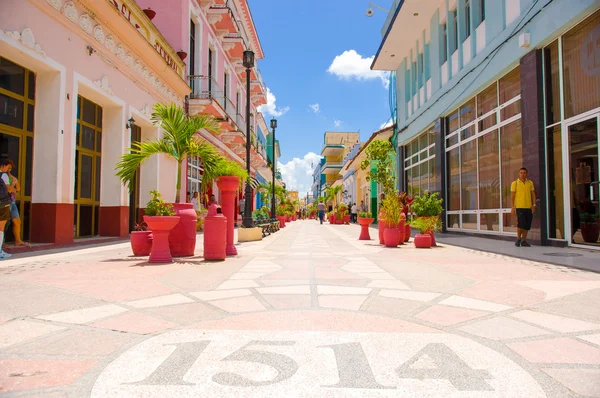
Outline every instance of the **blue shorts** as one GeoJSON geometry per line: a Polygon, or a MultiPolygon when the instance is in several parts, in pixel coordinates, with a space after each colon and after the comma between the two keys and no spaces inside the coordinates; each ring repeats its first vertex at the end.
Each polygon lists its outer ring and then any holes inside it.
{"type": "Polygon", "coordinates": [[[11,219],[20,218],[18,207],[15,202],[12,202],[10,206],[10,217],[11,219]]]}

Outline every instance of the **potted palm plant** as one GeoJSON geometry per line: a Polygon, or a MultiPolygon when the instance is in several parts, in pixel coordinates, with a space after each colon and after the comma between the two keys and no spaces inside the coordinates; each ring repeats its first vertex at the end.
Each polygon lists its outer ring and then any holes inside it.
{"type": "Polygon", "coordinates": [[[342,203],[341,203],[337,205],[336,210],[336,218],[335,223],[338,224],[343,224],[347,215],[348,211],[348,208],[346,204],[342,203]]]}
{"type": "Polygon", "coordinates": [[[437,231],[441,230],[441,222],[439,217],[418,217],[410,223],[411,226],[419,230],[421,232],[415,236],[414,240],[414,244],[416,248],[430,248],[433,242],[432,238],[432,234],[437,231]]]}
{"type": "Polygon", "coordinates": [[[385,217],[384,242],[386,247],[397,247],[400,241],[400,232],[398,228],[401,218],[402,209],[396,194],[393,195],[387,195],[383,200],[383,206],[385,217]]]}
{"type": "Polygon", "coordinates": [[[205,174],[211,172],[220,157],[215,148],[196,134],[204,129],[217,134],[219,130],[219,124],[212,115],[201,114],[193,116],[187,115],[184,109],[175,104],[164,104],[156,103],[151,118],[154,124],[161,127],[163,135],[158,140],[139,142],[134,142],[128,153],[123,154],[116,166],[116,174],[132,191],[135,177],[141,165],[154,155],[165,155],[176,160],[177,164],[177,172],[174,210],[181,218],[181,222],[171,231],[170,238],[171,251],[174,256],[194,256],[196,241],[197,216],[192,203],[180,203],[181,179],[183,162],[190,157],[196,157],[200,159],[203,165],[205,174]]]}
{"type": "Polygon", "coordinates": [[[169,245],[169,232],[180,222],[180,217],[176,216],[172,204],[168,204],[161,198],[161,194],[157,191],[150,191],[152,199],[147,202],[145,210],[144,221],[152,231],[153,238],[152,241],[152,248],[150,253],[149,262],[156,263],[168,263],[172,262],[172,256],[169,245]]]}
{"type": "Polygon", "coordinates": [[[358,222],[361,226],[361,232],[359,238],[359,240],[370,240],[369,227],[370,224],[373,223],[374,219],[369,212],[358,212],[358,219],[357,217],[358,222]]]}
{"type": "MultiPolygon", "coordinates": [[[[442,204],[444,200],[439,198],[439,194],[437,192],[433,193],[425,192],[421,195],[415,196],[411,208],[417,218],[433,218],[434,220],[438,220],[443,210],[442,204]]],[[[434,230],[425,233],[430,233],[432,241],[431,246],[436,246],[434,234],[434,230]]]]}

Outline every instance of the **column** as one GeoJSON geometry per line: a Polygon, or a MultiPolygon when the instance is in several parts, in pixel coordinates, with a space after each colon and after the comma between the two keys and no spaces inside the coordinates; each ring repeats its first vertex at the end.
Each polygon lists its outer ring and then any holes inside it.
{"type": "Polygon", "coordinates": [[[444,142],[447,129],[447,118],[439,118],[434,125],[434,136],[435,148],[434,146],[435,159],[434,163],[435,167],[436,182],[431,192],[439,192],[441,198],[444,198],[443,208],[444,210],[441,216],[443,224],[443,231],[446,231],[446,211],[447,207],[446,192],[446,155],[444,142]]]}
{"type": "Polygon", "coordinates": [[[537,199],[537,209],[534,215],[532,227],[527,239],[544,246],[547,242],[547,220],[541,216],[546,214],[547,201],[546,192],[544,142],[543,85],[543,77],[542,50],[536,49],[525,55],[520,61],[521,85],[522,136],[523,154],[523,167],[528,168],[528,178],[534,182],[537,199]]]}
{"type": "Polygon", "coordinates": [[[127,188],[115,174],[115,167],[125,149],[130,146],[130,130],[126,128],[127,119],[123,107],[112,106],[114,107],[104,106],[103,111],[103,125],[101,171],[99,222],[99,236],[107,236],[126,237],[129,233],[129,212],[127,188]]]}
{"type": "Polygon", "coordinates": [[[37,72],[36,81],[35,127],[33,153],[33,179],[31,217],[34,221],[31,230],[31,241],[37,243],[70,244],[73,240],[73,233],[74,215],[72,197],[69,199],[72,190],[67,182],[72,180],[74,172],[74,162],[68,161],[73,158],[71,153],[66,151],[71,151],[70,138],[72,131],[64,126],[71,126],[71,112],[66,112],[66,72],[37,72]]]}

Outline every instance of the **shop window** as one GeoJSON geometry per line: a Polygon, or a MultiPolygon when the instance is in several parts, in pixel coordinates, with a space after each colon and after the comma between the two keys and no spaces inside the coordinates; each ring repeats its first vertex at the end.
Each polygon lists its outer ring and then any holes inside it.
{"type": "MultiPolygon", "coordinates": [[[[498,104],[497,84],[496,82],[477,95],[477,116],[481,117],[487,114],[496,108],[497,108],[498,104]]],[[[485,118],[481,119],[479,123],[479,131],[483,131],[496,125],[497,121],[497,117],[495,111],[494,113],[485,118]]]]}
{"type": "Polygon", "coordinates": [[[448,117],[449,127],[449,134],[459,129],[459,120],[458,109],[457,111],[453,113],[448,117]]]}
{"type": "Polygon", "coordinates": [[[563,73],[565,108],[565,115],[566,119],[596,108],[600,106],[600,59],[598,55],[600,51],[600,10],[599,10],[563,36],[563,73]]]}
{"type": "Polygon", "coordinates": [[[478,138],[479,196],[479,201],[480,209],[496,209],[500,208],[499,164],[499,153],[498,130],[488,133],[478,138]]]}
{"type": "MultiPolygon", "coordinates": [[[[517,67],[499,80],[499,98],[500,106],[520,95],[520,69],[517,67]]],[[[521,112],[520,107],[520,100],[504,107],[500,110],[501,116],[501,120],[505,120],[521,112]]]]}
{"type": "Polygon", "coordinates": [[[522,147],[522,141],[521,120],[518,120],[500,129],[501,166],[502,186],[502,199],[504,208],[512,208],[510,191],[511,183],[518,178],[519,169],[523,166],[522,147]]]}
{"type": "Polygon", "coordinates": [[[454,148],[447,153],[447,191],[448,189],[447,206],[447,210],[460,210],[460,169],[459,150],[458,148],[454,148]]]}
{"type": "Polygon", "coordinates": [[[461,167],[461,196],[462,210],[474,210],[478,208],[477,197],[477,157],[476,140],[472,140],[460,146],[461,167]]]}
{"type": "Polygon", "coordinates": [[[2,89],[18,95],[23,96],[25,92],[25,81],[26,69],[4,58],[0,58],[0,89],[2,89]]]}

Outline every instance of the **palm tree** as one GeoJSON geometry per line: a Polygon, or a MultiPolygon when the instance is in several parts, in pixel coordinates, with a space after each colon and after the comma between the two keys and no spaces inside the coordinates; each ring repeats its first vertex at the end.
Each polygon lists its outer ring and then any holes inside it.
{"type": "Polygon", "coordinates": [[[342,190],[342,186],[337,185],[339,186],[332,187],[328,187],[326,190],[326,201],[330,201],[329,200],[333,201],[334,205],[332,206],[335,208],[337,203],[336,202],[337,194],[341,192],[342,190]]]}
{"type": "Polygon", "coordinates": [[[213,146],[195,134],[200,130],[204,129],[214,132],[219,132],[219,124],[212,115],[200,114],[192,116],[187,115],[181,107],[173,103],[168,105],[156,103],[151,118],[154,124],[161,126],[164,135],[156,141],[134,142],[128,153],[122,155],[116,167],[117,175],[123,183],[128,185],[129,189],[134,188],[132,183],[139,167],[153,155],[164,154],[175,159],[178,164],[176,186],[176,203],[180,202],[181,177],[182,163],[187,157],[198,157],[202,162],[205,172],[209,174],[216,166],[221,157],[213,146]]]}
{"type": "MultiPolygon", "coordinates": [[[[273,189],[273,185],[271,181],[266,184],[260,184],[257,189],[261,194],[261,200],[266,203],[270,206],[271,196],[273,189]]],[[[285,190],[282,186],[275,185],[275,195],[277,200],[278,198],[280,203],[286,200],[286,195],[285,190]]]]}

